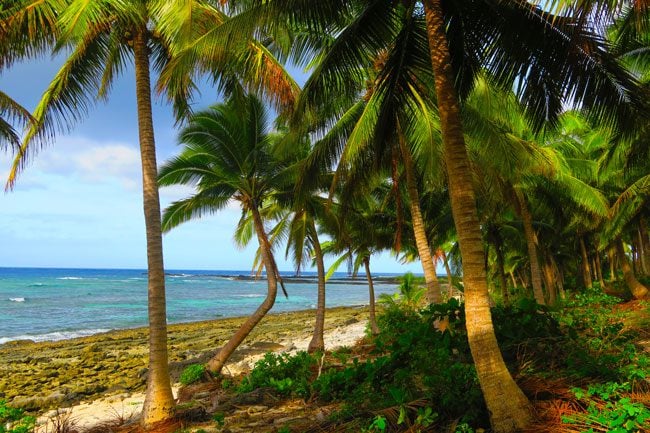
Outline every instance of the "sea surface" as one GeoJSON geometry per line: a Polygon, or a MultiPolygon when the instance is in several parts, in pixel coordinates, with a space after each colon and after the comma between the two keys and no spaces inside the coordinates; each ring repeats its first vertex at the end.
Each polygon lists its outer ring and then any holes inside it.
{"type": "MultiPolygon", "coordinates": [[[[13,340],[28,339],[36,341],[51,341],[89,335],[110,330],[147,326],[147,276],[145,270],[121,269],[0,268],[0,344],[13,340]]],[[[248,271],[210,271],[168,270],[166,279],[167,315],[169,324],[248,315],[253,312],[266,296],[266,280],[253,278],[248,271]]],[[[280,289],[272,313],[315,308],[317,293],[316,281],[313,273],[306,273],[296,279],[290,274],[285,275],[285,284],[289,297],[285,298],[280,289]]],[[[364,273],[352,281],[343,274],[334,275],[327,286],[327,307],[368,304],[368,291],[364,273]]],[[[396,275],[386,274],[375,283],[376,297],[383,293],[393,294],[397,285],[389,278],[396,275]]]]}

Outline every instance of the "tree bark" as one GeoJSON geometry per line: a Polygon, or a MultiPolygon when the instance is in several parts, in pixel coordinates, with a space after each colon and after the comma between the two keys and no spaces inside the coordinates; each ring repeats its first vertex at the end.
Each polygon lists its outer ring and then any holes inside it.
{"type": "Polygon", "coordinates": [[[565,298],[564,283],[564,278],[562,270],[555,259],[554,259],[553,255],[549,255],[555,274],[557,277],[557,285],[560,297],[563,299],[565,298]]]}
{"type": "Polygon", "coordinates": [[[507,305],[509,304],[509,296],[504,267],[505,267],[504,261],[503,250],[503,242],[501,237],[499,233],[495,233],[495,250],[497,261],[497,272],[502,296],[504,304],[507,305]]]}
{"type": "Polygon", "coordinates": [[[596,246],[594,253],[595,268],[598,281],[601,288],[603,290],[606,288],[602,272],[602,266],[600,258],[600,254],[597,247],[596,246]]]}
{"type": "Polygon", "coordinates": [[[165,283],[159,194],[158,190],[156,153],[151,103],[151,91],[147,29],[143,26],[137,30],[133,41],[140,150],[141,156],[143,187],[143,204],[146,232],[148,276],[149,357],[147,382],[144,405],[142,412],[142,424],[147,428],[171,418],[174,414],[175,405],[171,387],[168,363],[165,283]]]}
{"type": "Polygon", "coordinates": [[[542,287],[542,277],[537,248],[537,237],[532,224],[532,217],[525,198],[521,191],[515,189],[515,195],[522,220],[529,258],[530,265],[531,279],[534,297],[537,303],[544,306],[546,303],[542,287]]]}
{"type": "Polygon", "coordinates": [[[552,263],[549,258],[550,253],[546,252],[544,255],[543,269],[543,273],[547,292],[549,297],[549,305],[555,305],[557,298],[557,287],[554,269],[553,268],[552,263]]]}
{"type": "Polygon", "coordinates": [[[635,299],[640,299],[646,297],[648,293],[648,289],[636,279],[636,278],[624,250],[624,246],[620,237],[615,242],[618,258],[623,274],[625,282],[635,299]]]}
{"type": "Polygon", "coordinates": [[[580,234],[578,234],[579,243],[581,255],[581,267],[583,278],[585,288],[590,289],[592,288],[593,284],[592,285],[591,271],[585,243],[584,236],[580,234]]]}
{"type": "Polygon", "coordinates": [[[452,212],[457,231],[464,272],[463,278],[464,284],[466,323],[469,345],[476,368],[478,378],[489,413],[493,431],[497,433],[519,432],[531,423],[532,415],[530,403],[513,379],[506,367],[495,336],[489,304],[489,296],[484,266],[484,250],[469,161],[463,135],[458,98],[455,91],[448,45],[440,0],[424,0],[424,6],[430,53],[435,79],[435,87],[441,123],[444,157],[447,173],[452,212]]]}
{"type": "Polygon", "coordinates": [[[254,225],[261,251],[266,272],[267,284],[267,295],[265,299],[252,315],[247,319],[230,339],[212,359],[207,363],[208,369],[214,373],[219,373],[229,358],[236,349],[273,306],[277,295],[277,285],[276,274],[269,242],[266,234],[264,228],[257,203],[253,202],[250,207],[252,212],[254,225]]]}
{"type": "Polygon", "coordinates": [[[418,253],[423,269],[427,289],[426,296],[428,303],[441,303],[441,288],[437,276],[426,233],[424,220],[422,216],[418,189],[415,174],[415,169],[411,153],[406,144],[401,130],[398,130],[398,140],[406,175],[407,186],[414,236],[418,253]]]}
{"type": "Polygon", "coordinates": [[[311,230],[313,234],[313,243],[315,260],[316,260],[318,280],[318,293],[315,325],[313,337],[308,346],[308,352],[325,351],[324,336],[324,330],[326,299],[325,270],[322,251],[313,219],[311,221],[311,230]]]}
{"type": "Polygon", "coordinates": [[[369,319],[371,331],[373,335],[379,335],[379,329],[376,320],[375,295],[373,281],[370,269],[370,262],[369,257],[363,258],[363,261],[365,270],[368,283],[369,293],[369,319]]]}

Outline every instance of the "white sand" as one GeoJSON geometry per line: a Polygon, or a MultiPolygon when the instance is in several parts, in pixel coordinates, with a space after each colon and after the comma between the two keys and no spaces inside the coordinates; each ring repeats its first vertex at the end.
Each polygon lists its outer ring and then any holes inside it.
{"type": "MultiPolygon", "coordinates": [[[[64,416],[77,427],[86,428],[100,423],[117,419],[126,419],[139,416],[144,400],[144,393],[114,395],[76,405],[67,409],[61,410],[58,416],[60,421],[64,416]]],[[[326,348],[332,350],[341,347],[354,345],[364,334],[367,321],[361,321],[356,323],[339,327],[325,331],[324,336],[326,348]]],[[[227,364],[224,368],[224,373],[236,374],[248,371],[264,354],[250,356],[239,362],[227,364]]],[[[50,411],[39,418],[36,433],[51,433],[56,431],[52,419],[57,417],[55,411],[50,411]]],[[[278,342],[286,348],[281,352],[293,353],[307,349],[311,336],[298,340],[285,340],[278,342]]],[[[177,383],[173,388],[175,398],[179,388],[177,383]]]]}

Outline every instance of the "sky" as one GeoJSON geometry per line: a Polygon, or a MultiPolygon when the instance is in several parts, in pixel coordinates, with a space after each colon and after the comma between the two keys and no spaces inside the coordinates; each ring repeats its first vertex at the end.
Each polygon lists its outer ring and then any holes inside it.
{"type": "MultiPolygon", "coordinates": [[[[90,109],[88,115],[67,134],[57,134],[54,144],[41,150],[21,175],[13,191],[0,194],[0,267],[131,268],[146,269],[146,251],[134,81],[130,69],[116,83],[107,102],[100,102],[90,109]]],[[[233,241],[234,228],[241,213],[235,202],[217,214],[185,223],[163,237],[165,269],[250,270],[257,246],[253,243],[243,250],[237,248],[233,241]]],[[[0,75],[0,89],[31,111],[61,64],[61,59],[44,58],[18,65],[0,75]]],[[[159,165],[180,151],[176,139],[178,131],[170,107],[159,98],[155,98],[153,112],[159,165]]],[[[371,265],[373,273],[423,272],[419,263],[400,265],[388,252],[372,258],[371,265]]],[[[184,186],[160,189],[161,207],[190,194],[192,190],[184,186]]],[[[197,110],[218,102],[218,94],[205,84],[195,105],[197,110]]],[[[11,155],[0,152],[0,178],[4,184],[10,167],[11,155]]],[[[278,266],[282,271],[292,271],[292,265],[279,253],[278,266]]],[[[294,70],[297,82],[304,82],[305,74],[294,70]]]]}

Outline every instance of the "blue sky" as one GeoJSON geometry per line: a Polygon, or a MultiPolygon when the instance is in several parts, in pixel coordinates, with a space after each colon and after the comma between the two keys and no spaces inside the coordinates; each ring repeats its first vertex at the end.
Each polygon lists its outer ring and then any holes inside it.
{"type": "MultiPolygon", "coordinates": [[[[22,174],[14,191],[0,196],[0,267],[146,268],[146,258],[134,85],[131,72],[127,70],[125,76],[117,81],[108,103],[99,102],[70,133],[57,135],[54,145],[42,150],[22,174]]],[[[241,211],[234,204],[219,214],[184,224],[163,237],[166,269],[219,269],[250,270],[256,245],[240,250],[233,244],[232,233],[241,211]]],[[[48,58],[19,65],[0,75],[0,88],[29,109],[33,109],[61,62],[48,58]]],[[[154,106],[154,120],[159,164],[179,151],[176,141],[177,130],[169,107],[159,99],[154,106]]],[[[414,271],[421,272],[420,264],[401,265],[386,253],[372,259],[373,273],[414,271]]],[[[161,193],[162,207],[192,191],[184,188],[162,188],[161,193]]],[[[196,107],[201,108],[217,101],[218,95],[206,86],[196,107]]],[[[10,165],[10,155],[0,153],[0,177],[4,184],[10,165]]],[[[277,257],[281,270],[292,270],[291,264],[277,257]]]]}

